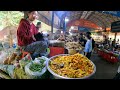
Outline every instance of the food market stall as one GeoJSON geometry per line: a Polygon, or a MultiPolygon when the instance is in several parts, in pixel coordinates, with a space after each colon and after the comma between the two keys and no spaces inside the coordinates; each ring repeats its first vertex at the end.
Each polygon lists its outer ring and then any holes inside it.
{"type": "MultiPolygon", "coordinates": [[[[55,79],[55,78],[52,73],[48,70],[48,66],[47,66],[51,59],[52,61],[53,57],[61,56],[61,54],[54,55],[49,58],[45,57],[44,56],[35,58],[35,60],[32,60],[30,53],[29,53],[25,56],[23,58],[21,52],[19,52],[18,48],[12,52],[11,53],[11,54],[2,61],[4,62],[0,64],[0,78],[7,79],[55,79]]],[[[72,53],[73,56],[72,56],[68,54],[63,54],[63,57],[67,55],[68,56],[65,60],[65,58],[61,59],[65,61],[70,57],[72,57],[74,59],[78,56],[84,59],[82,60],[84,61],[79,61],[79,62],[83,63],[81,62],[86,61],[84,62],[85,66],[84,64],[85,67],[87,62],[88,61],[90,60],[88,59],[84,56],[83,55],[78,53],[79,54],[75,54],[78,52],[72,53]]],[[[66,47],[68,49],[72,48],[76,50],[76,49],[81,50],[81,46],[75,42],[71,42],[70,44],[70,42],[66,44],[67,46],[66,47]]],[[[84,75],[78,78],[81,79],[85,79],[88,77],[88,78],[92,76],[95,72],[96,68],[94,64],[91,62],[88,63],[91,63],[92,67],[91,68],[93,68],[94,66],[95,69],[90,72],[88,76],[86,76],[86,78],[84,76],[84,75]],[[82,78],[83,76],[84,78],[82,78]]],[[[60,44],[57,43],[62,43],[61,46],[63,47],[61,48],[66,48],[64,47],[66,46],[62,46],[62,45],[66,45],[64,43],[64,41],[56,41],[54,42],[50,41],[51,45],[54,46],[55,42],[56,42],[59,46],[60,44]]],[[[76,62],[76,65],[78,61],[73,61],[72,63],[71,61],[71,64],[75,62],[76,62]]],[[[84,67],[80,67],[84,69],[86,68],[84,67]]],[[[77,60],[81,60],[83,59],[79,59],[77,60]]],[[[74,77],[75,79],[78,77],[74,77]]],[[[58,51],[60,50],[59,48],[58,51]]],[[[82,72],[81,70],[80,73],[82,72]]],[[[66,79],[65,77],[64,79],[66,79]]]]}
{"type": "Polygon", "coordinates": [[[119,61],[120,61],[119,54],[114,52],[103,49],[98,49],[98,55],[101,56],[101,57],[109,62],[115,63],[119,61]]]}
{"type": "Polygon", "coordinates": [[[111,25],[111,32],[115,34],[114,39],[115,40],[111,43],[113,44],[109,43],[109,45],[107,45],[101,46],[103,47],[98,49],[98,53],[101,57],[110,62],[115,63],[120,61],[120,48],[118,44],[116,42],[116,36],[119,31],[120,33],[120,21],[115,21],[117,22],[112,22],[111,25]]]}

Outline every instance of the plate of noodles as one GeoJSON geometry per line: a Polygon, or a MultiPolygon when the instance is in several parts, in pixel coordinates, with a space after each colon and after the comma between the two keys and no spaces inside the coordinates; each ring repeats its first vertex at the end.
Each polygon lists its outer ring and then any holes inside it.
{"type": "Polygon", "coordinates": [[[83,55],[78,53],[73,55],[65,54],[61,54],[51,57],[47,63],[47,68],[49,72],[53,75],[55,79],[87,79],[91,77],[95,74],[96,70],[96,67],[94,63],[86,57],[83,55]]]}

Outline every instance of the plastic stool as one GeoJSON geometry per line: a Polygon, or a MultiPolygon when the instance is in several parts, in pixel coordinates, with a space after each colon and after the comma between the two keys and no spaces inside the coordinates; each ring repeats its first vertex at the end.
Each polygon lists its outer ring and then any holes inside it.
{"type": "Polygon", "coordinates": [[[24,55],[27,55],[29,52],[22,51],[22,58],[26,56],[24,55]]]}

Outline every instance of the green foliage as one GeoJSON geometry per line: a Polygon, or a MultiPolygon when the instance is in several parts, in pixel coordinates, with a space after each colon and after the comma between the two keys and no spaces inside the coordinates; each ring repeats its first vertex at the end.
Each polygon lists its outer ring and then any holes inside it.
{"type": "Polygon", "coordinates": [[[18,25],[21,18],[23,18],[24,14],[22,12],[18,11],[0,11],[0,22],[1,20],[0,25],[0,29],[4,28],[8,26],[14,26],[18,25]]]}

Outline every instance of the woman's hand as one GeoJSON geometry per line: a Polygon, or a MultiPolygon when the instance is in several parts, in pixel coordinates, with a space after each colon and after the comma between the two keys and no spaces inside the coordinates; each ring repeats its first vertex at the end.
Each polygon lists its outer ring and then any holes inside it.
{"type": "Polygon", "coordinates": [[[32,37],[34,41],[36,41],[35,36],[34,38],[34,34],[32,37]]]}

